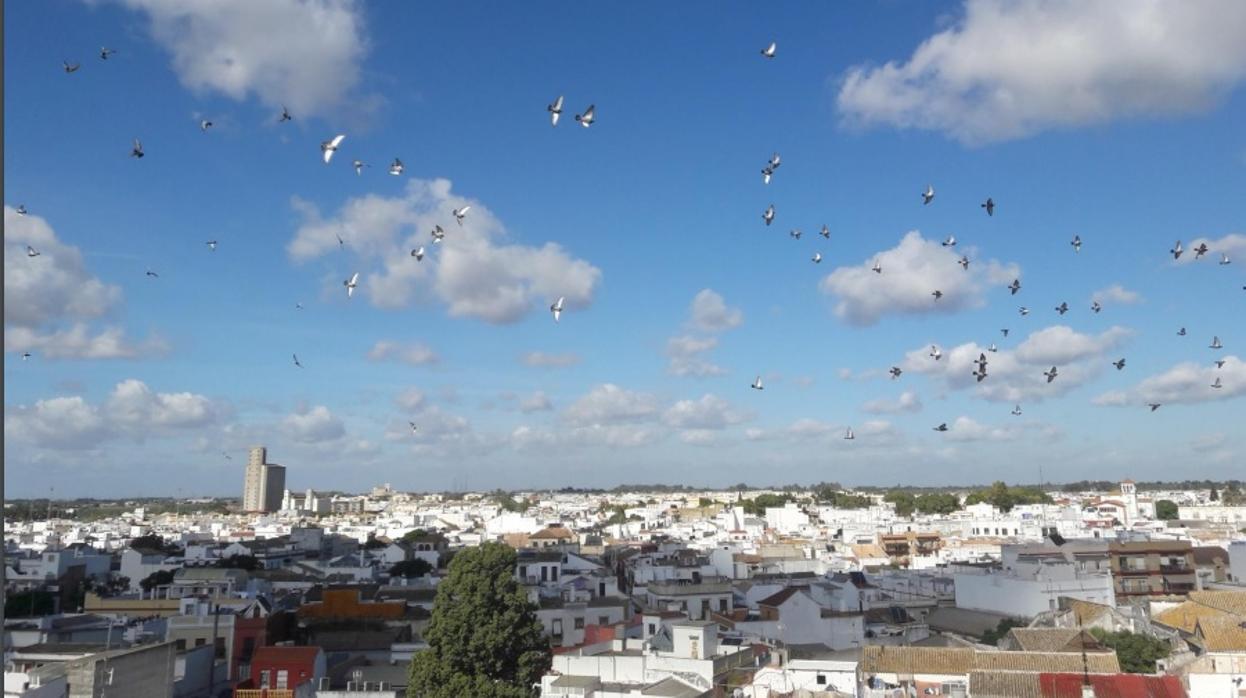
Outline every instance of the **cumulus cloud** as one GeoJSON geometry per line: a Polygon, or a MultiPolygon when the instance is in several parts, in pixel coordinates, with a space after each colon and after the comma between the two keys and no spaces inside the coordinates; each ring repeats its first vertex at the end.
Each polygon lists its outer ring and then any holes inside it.
{"type": "Polygon", "coordinates": [[[706,288],[697,293],[692,302],[690,312],[690,321],[696,329],[706,332],[718,332],[737,327],[743,323],[743,314],[741,310],[727,306],[722,296],[711,289],[706,288]]]}
{"type": "Polygon", "coordinates": [[[975,259],[973,249],[962,251],[972,259],[968,271],[956,264],[962,253],[955,248],[943,247],[940,241],[924,239],[919,231],[910,231],[895,248],[879,252],[861,265],[836,268],[820,282],[821,292],[837,298],[833,313],[851,324],[861,326],[875,324],[883,315],[898,314],[952,313],[984,305],[984,285],[1002,287],[1021,275],[1018,265],[975,259]],[[944,296],[936,301],[931,295],[934,290],[941,290],[944,296]],[[882,273],[872,272],[875,259],[881,264],[882,273]]]}
{"type": "Polygon", "coordinates": [[[392,310],[410,305],[421,291],[429,291],[446,305],[449,315],[473,317],[492,323],[514,323],[533,310],[544,310],[559,297],[565,297],[565,309],[572,311],[589,306],[601,277],[600,270],[584,260],[574,258],[554,242],[537,247],[508,242],[504,226],[482,203],[452,194],[449,180],[411,180],[397,198],[372,195],[349,199],[333,218],[324,219],[313,204],[296,198],[292,203],[305,220],[287,246],[288,255],[298,263],[337,250],[339,235],[348,249],[364,261],[380,265],[378,273],[365,274],[361,284],[372,304],[392,310]],[[430,232],[438,223],[447,231],[443,243],[430,246],[430,232]],[[472,209],[461,227],[453,222],[453,209],[469,205],[472,209]],[[423,263],[410,256],[408,251],[422,244],[430,250],[423,263]]]}
{"type": "Polygon", "coordinates": [[[1246,394],[1246,363],[1235,356],[1225,356],[1223,368],[1216,368],[1214,364],[1206,365],[1189,362],[1183,362],[1162,373],[1146,378],[1130,390],[1122,391],[1110,391],[1094,398],[1094,404],[1113,406],[1142,405],[1150,403],[1173,404],[1194,404],[1234,398],[1246,394]],[[1218,389],[1210,387],[1219,377],[1222,387],[1218,389]]]}
{"type": "Polygon", "coordinates": [[[949,430],[945,436],[946,440],[963,442],[978,441],[1008,441],[1017,439],[1021,434],[1021,428],[1013,426],[990,426],[982,424],[966,416],[960,416],[949,426],[949,430]]]}
{"type": "Polygon", "coordinates": [[[667,370],[670,375],[703,377],[721,375],[726,373],[725,369],[705,359],[703,355],[717,346],[719,340],[715,337],[698,337],[687,335],[682,335],[668,339],[666,351],[669,361],[667,370]]]}
{"type": "Polygon", "coordinates": [[[569,353],[554,354],[537,351],[531,351],[522,355],[520,360],[525,365],[530,367],[553,368],[569,367],[580,363],[581,359],[577,354],[569,353]]]}
{"type": "Polygon", "coordinates": [[[173,433],[179,430],[201,428],[220,422],[226,408],[201,395],[187,392],[161,393],[152,390],[142,381],[129,379],[117,384],[101,404],[93,405],[81,396],[60,397],[37,401],[33,406],[19,405],[5,408],[5,437],[42,448],[61,450],[90,450],[116,438],[130,438],[138,441],[173,433]]]}
{"type": "Polygon", "coordinates": [[[1188,264],[1196,262],[1195,255],[1190,251],[1204,244],[1209,248],[1209,253],[1197,261],[1208,261],[1214,263],[1219,263],[1222,254],[1226,254],[1232,259],[1238,256],[1246,256],[1246,235],[1233,233],[1226,235],[1218,239],[1200,237],[1190,240],[1187,247],[1187,253],[1175,261],[1176,264],[1188,264]]]}
{"type": "Polygon", "coordinates": [[[404,409],[410,411],[418,411],[424,407],[426,403],[426,397],[423,392],[415,388],[409,388],[399,393],[395,398],[395,404],[404,409]]]}
{"type": "Polygon", "coordinates": [[[1108,2],[1081,2],[1077,0],[966,0],[964,18],[924,41],[906,62],[889,62],[881,66],[853,66],[845,74],[837,101],[844,124],[866,126],[878,124],[942,132],[966,144],[981,144],[1023,137],[1051,128],[1068,128],[1142,115],[1175,115],[1207,110],[1246,76],[1246,42],[1242,42],[1242,29],[1246,24],[1246,6],[1236,0],[1108,2]]]}
{"type": "Polygon", "coordinates": [[[946,388],[953,390],[973,389],[975,395],[990,401],[1017,402],[1055,397],[1066,394],[1102,372],[1109,360],[1106,353],[1122,345],[1133,332],[1125,328],[1115,326],[1097,335],[1080,334],[1065,326],[1052,326],[1033,333],[1014,350],[1002,349],[994,352],[972,341],[952,348],[942,348],[943,358],[937,361],[929,356],[930,346],[924,345],[907,353],[900,365],[905,371],[927,375],[941,380],[946,388]],[[981,384],[972,376],[976,361],[984,353],[988,361],[988,376],[981,384]],[[1059,376],[1050,384],[1042,373],[1053,365],[1058,366],[1059,376]]]}
{"type": "Polygon", "coordinates": [[[291,440],[302,443],[311,444],[337,440],[345,436],[345,428],[341,419],[333,414],[327,407],[320,405],[307,409],[303,409],[285,417],[281,424],[281,430],[291,440]]]}
{"type": "Polygon", "coordinates": [[[553,409],[553,404],[547,395],[541,391],[536,391],[531,395],[521,400],[519,404],[520,411],[524,413],[529,413],[543,411],[549,411],[553,409]]]}
{"type": "Polygon", "coordinates": [[[114,313],[123,300],[120,288],[103,282],[88,271],[78,248],[61,242],[45,219],[34,214],[20,215],[7,204],[4,208],[4,281],[5,351],[32,352],[49,359],[100,359],[129,358],[164,353],[168,347],[161,338],[153,336],[141,341],[130,339],[121,328],[113,326],[94,332],[88,323],[114,313]],[[27,257],[27,245],[39,252],[39,256],[27,257]]]}
{"type": "Polygon", "coordinates": [[[692,430],[717,430],[749,420],[752,416],[746,412],[735,409],[729,402],[722,398],[711,394],[707,394],[696,400],[680,400],[665,411],[663,418],[668,425],[678,428],[692,430]]]}
{"type": "Polygon", "coordinates": [[[862,407],[863,412],[878,414],[889,414],[911,412],[916,412],[922,409],[922,404],[917,394],[911,391],[905,391],[896,399],[881,398],[866,402],[862,407]]]}
{"type": "Polygon", "coordinates": [[[372,361],[395,361],[415,366],[427,365],[437,363],[439,359],[438,355],[425,344],[417,343],[405,346],[397,342],[386,340],[379,340],[367,354],[367,358],[372,361]]]}
{"type": "Polygon", "coordinates": [[[569,423],[579,426],[608,425],[649,421],[655,418],[659,411],[657,399],[651,395],[627,390],[613,384],[603,384],[596,387],[569,406],[563,415],[569,423]]]}
{"type": "Polygon", "coordinates": [[[1142,300],[1141,295],[1137,292],[1125,288],[1119,284],[1114,284],[1094,292],[1091,297],[1091,302],[1098,302],[1104,305],[1114,304],[1121,305],[1126,305],[1138,303],[1142,300]]]}
{"type": "Polygon", "coordinates": [[[194,0],[120,0],[124,5],[147,14],[152,37],[173,55],[173,68],[183,85],[197,92],[215,92],[240,101],[253,95],[270,108],[288,107],[295,115],[326,115],[344,105],[361,101],[353,93],[367,49],[362,5],[354,0],[216,0],[207,3],[194,0]]]}

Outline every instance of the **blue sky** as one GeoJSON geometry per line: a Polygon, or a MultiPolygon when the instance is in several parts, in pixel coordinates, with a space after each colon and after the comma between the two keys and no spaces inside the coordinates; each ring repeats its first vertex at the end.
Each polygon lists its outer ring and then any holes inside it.
{"type": "Polygon", "coordinates": [[[404,489],[583,486],[628,482],[925,484],[1081,478],[1229,477],[1242,472],[1246,417],[1246,308],[1246,134],[1245,12],[1238,2],[1120,6],[1057,2],[751,6],[700,3],[599,8],[471,4],[446,7],[337,0],[199,3],[122,0],[5,5],[5,483],[10,495],[226,494],[239,490],[247,445],[264,442],[295,488],[360,490],[383,481],[404,489]],[[968,361],[994,342],[989,378],[974,384],[968,361]],[[1213,249],[1201,260],[1166,254],[1176,240],[1213,249]],[[347,138],[329,166],[320,162],[319,143],[341,132],[347,138]],[[552,129],[544,105],[565,94],[563,120],[552,129]],[[759,172],[774,151],[783,159],[769,186],[759,172]],[[593,102],[598,122],[584,130],[572,118],[593,102]],[[569,301],[558,324],[546,309],[561,294],[569,301]],[[347,300],[341,281],[356,271],[360,288],[347,300]],[[448,241],[435,247],[427,234],[438,222],[448,241]],[[398,178],[385,173],[394,156],[407,166],[398,178]],[[1048,386],[1040,374],[1053,363],[1062,375],[1048,386]],[[1012,298],[1003,286],[1018,275],[1024,288],[1012,298]],[[536,351],[564,365],[529,365],[536,351]],[[760,214],[772,202],[778,215],[768,228],[760,214]],[[998,204],[993,218],[978,206],[988,195],[998,204]],[[461,227],[449,210],[473,205],[461,227]],[[147,156],[126,157],[137,136],[147,156]],[[296,118],[277,124],[283,103],[296,118]]]}

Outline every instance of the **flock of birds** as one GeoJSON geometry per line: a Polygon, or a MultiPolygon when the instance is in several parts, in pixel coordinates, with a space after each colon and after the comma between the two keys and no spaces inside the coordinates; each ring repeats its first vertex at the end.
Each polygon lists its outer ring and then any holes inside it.
{"type": "MultiPolygon", "coordinates": [[[[347,137],[339,134],[319,144],[323,163],[329,165],[347,137]]],[[[999,351],[993,342],[973,363],[975,367],[971,374],[979,384],[989,377],[987,353],[999,351]]],[[[761,170],[763,185],[770,185],[783,160],[777,152],[771,155],[761,170]]],[[[560,95],[546,107],[552,128],[558,126],[564,107],[564,96],[560,95]]],[[[574,116],[576,122],[586,130],[595,123],[595,105],[590,103],[584,111],[574,116]]],[[[359,272],[354,272],[343,284],[348,299],[352,298],[359,281],[359,272]]],[[[560,297],[548,307],[554,321],[560,321],[566,297],[560,297]]],[[[438,223],[430,232],[431,244],[437,245],[445,239],[447,231],[438,223]]],[[[146,155],[141,139],[134,138],[129,156],[140,160],[146,155]]],[[[391,176],[401,176],[406,168],[400,158],[396,157],[386,170],[391,176]]],[[[773,202],[761,213],[764,224],[769,227],[775,220],[776,210],[773,202]]],[[[921,194],[922,206],[930,205],[936,197],[934,186],[929,184],[921,194]]],[[[460,228],[471,209],[470,205],[451,211],[456,222],[460,228]]],[[[759,52],[766,60],[773,60],[777,54],[777,42],[772,42],[759,52]]],[[[1048,385],[1056,380],[1060,369],[1054,365],[1042,373],[1048,385]]],[[[63,67],[65,74],[75,74],[81,67],[80,63],[64,60],[63,67]]],[[[989,196],[980,206],[992,218],[997,204],[989,196]]],[[[421,245],[410,251],[410,256],[421,262],[427,254],[425,246],[421,245]]],[[[1169,251],[1175,261],[1179,259],[1185,251],[1179,239],[1169,251]]],[[[279,123],[292,122],[293,116],[285,106],[275,120],[279,123]]],[[[370,165],[359,159],[354,159],[351,164],[358,176],[370,165]]],[[[1022,289],[1020,279],[1014,279],[1006,288],[1013,297],[1022,289]]],[[[1212,250],[1204,243],[1200,243],[1193,251],[1197,260],[1212,250]]],[[[1070,243],[1074,253],[1080,253],[1083,243],[1080,235],[1075,235],[1070,243]]],[[[106,61],[117,51],[103,46],[98,53],[100,60],[106,61]]],[[[929,357],[936,362],[944,355],[937,345],[932,345],[929,357]]],[[[957,244],[956,236],[950,235],[941,243],[944,248],[954,248],[957,244]]],[[[758,374],[749,387],[759,391],[764,389],[762,376],[758,374]]],[[[899,366],[892,366],[888,372],[892,380],[899,379],[903,372],[899,366]]],[[[1070,310],[1067,302],[1062,302],[1054,309],[1061,317],[1070,310]]],[[[199,125],[203,133],[214,127],[212,120],[202,119],[199,125]]],[[[972,261],[963,254],[957,262],[966,272],[972,261]]],[[[884,270],[879,260],[875,259],[871,267],[872,272],[881,275],[884,270]]],[[[832,233],[827,225],[823,225],[818,234],[829,241],[832,233]]],[[[1224,349],[1221,340],[1215,336],[1209,346],[1212,350],[1224,349]]],[[[40,252],[28,244],[26,256],[33,259],[40,256],[40,252]]],[[[939,288],[931,291],[933,302],[937,302],[945,295],[939,288]]],[[[1126,361],[1123,357],[1111,363],[1119,371],[1125,369],[1126,361]]],[[[1229,265],[1231,261],[1227,253],[1221,252],[1219,265],[1229,265]]],[[[797,241],[802,237],[802,230],[792,229],[788,235],[797,241]]],[[[1095,299],[1089,308],[1097,315],[1103,306],[1095,299]]],[[[932,429],[937,432],[949,432],[948,423],[941,423],[932,429]]],[[[852,428],[848,427],[843,437],[846,441],[856,439],[852,428]]],[[[1217,390],[1224,386],[1218,375],[1210,387],[1217,390]]],[[[824,257],[816,251],[810,261],[818,265],[824,257]]],[[[210,240],[204,243],[213,252],[217,249],[218,241],[210,240]]],[[[1016,404],[1010,413],[1016,417],[1022,414],[1021,405],[1016,404]]],[[[297,354],[292,354],[293,364],[299,368],[304,367],[297,354]]],[[[20,204],[15,210],[18,215],[27,215],[27,208],[20,204]]],[[[1022,306],[1017,310],[1022,317],[1030,314],[1029,307],[1022,306]]],[[[1152,413],[1160,407],[1161,403],[1147,403],[1152,413]]],[[[159,278],[157,273],[148,269],[145,276],[159,278]]],[[[346,243],[339,234],[337,241],[343,249],[346,243]]],[[[21,358],[26,361],[33,355],[24,351],[21,358]]],[[[414,422],[408,422],[413,433],[419,426],[414,422]]],[[[1187,331],[1182,326],[1177,334],[1184,337],[1187,331]]],[[[1001,332],[1006,339],[1009,334],[1009,329],[1003,328],[1001,332]]],[[[1215,364],[1219,370],[1225,362],[1218,359],[1215,364]]],[[[296,309],[303,309],[302,303],[296,303],[296,309]]]]}

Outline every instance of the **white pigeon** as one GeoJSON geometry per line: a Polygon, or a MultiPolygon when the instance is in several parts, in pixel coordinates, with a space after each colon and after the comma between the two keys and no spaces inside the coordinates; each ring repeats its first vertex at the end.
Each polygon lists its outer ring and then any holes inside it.
{"type": "Polygon", "coordinates": [[[1075,235],[1074,239],[1070,243],[1074,249],[1075,253],[1079,253],[1082,245],[1080,235],[1075,235]]]}
{"type": "Polygon", "coordinates": [[[561,94],[555,101],[547,106],[547,110],[550,114],[551,122],[551,126],[556,126],[560,118],[563,108],[564,98],[561,94]]]}
{"type": "Polygon", "coordinates": [[[942,246],[947,247],[954,247],[956,244],[956,240],[955,236],[950,235],[943,241],[942,246]]]}
{"type": "Polygon", "coordinates": [[[775,152],[772,155],[766,167],[772,171],[777,170],[781,163],[781,158],[779,153],[775,152]]]}
{"type": "Polygon", "coordinates": [[[130,155],[131,157],[140,158],[144,157],[145,154],[140,139],[135,138],[133,142],[132,150],[130,155]]]}
{"type": "Polygon", "coordinates": [[[218,244],[216,240],[211,240],[204,243],[209,247],[210,251],[215,251],[218,244]]]}
{"type": "Polygon", "coordinates": [[[411,256],[415,257],[417,261],[422,261],[425,255],[425,249],[422,245],[416,249],[411,250],[411,256]]]}
{"type": "Polygon", "coordinates": [[[352,165],[358,175],[362,175],[362,169],[367,166],[362,160],[356,159],[352,161],[352,165]]]}
{"type": "Polygon", "coordinates": [[[961,259],[957,261],[962,267],[966,272],[970,263],[970,259],[966,256],[963,255],[961,259]]]}
{"type": "Polygon", "coordinates": [[[1220,265],[1227,265],[1231,263],[1231,261],[1229,257],[1226,253],[1222,253],[1221,258],[1219,262],[1220,265]]]}
{"type": "Polygon", "coordinates": [[[1222,344],[1218,337],[1219,336],[1214,336],[1212,342],[1209,346],[1209,348],[1218,350],[1223,348],[1222,344]]]}
{"type": "Polygon", "coordinates": [[[816,265],[816,263],[820,263],[822,260],[822,256],[819,252],[815,252],[815,254],[812,258],[812,260],[816,265]]]}
{"type": "Polygon", "coordinates": [[[15,210],[16,214],[23,216],[27,214],[27,210],[24,204],[19,204],[15,210]]]}
{"type": "Polygon", "coordinates": [[[767,47],[761,50],[761,55],[768,59],[772,59],[776,56],[777,46],[777,42],[771,42],[767,47]]]}
{"type": "Polygon", "coordinates": [[[933,357],[936,361],[942,358],[942,353],[940,349],[935,345],[931,345],[931,351],[929,356],[933,357]]]}
{"type": "Polygon", "coordinates": [[[1023,413],[1019,404],[1014,407],[1014,409],[1010,413],[1016,416],[1019,416],[1023,413]]]}
{"type": "Polygon", "coordinates": [[[930,185],[928,185],[925,192],[923,192],[922,197],[923,201],[923,205],[929,204],[933,199],[935,195],[934,188],[930,185]]]}
{"type": "Polygon", "coordinates": [[[329,163],[346,135],[337,135],[330,140],[322,142],[320,147],[322,151],[323,160],[325,164],[329,163]]]}
{"type": "Polygon", "coordinates": [[[798,229],[794,229],[789,232],[790,237],[794,239],[799,240],[802,234],[802,232],[798,229]]]}
{"type": "Polygon", "coordinates": [[[997,344],[993,343],[988,347],[988,351],[995,353],[999,352],[998,351],[997,344]]]}
{"type": "Polygon", "coordinates": [[[595,105],[590,105],[583,114],[579,114],[575,115],[575,119],[582,127],[589,128],[595,120],[595,105]]]}
{"type": "Polygon", "coordinates": [[[563,308],[565,297],[559,297],[557,301],[550,306],[550,310],[553,316],[553,319],[557,322],[559,321],[563,308]]]}
{"type": "Polygon", "coordinates": [[[1223,387],[1222,384],[1221,379],[1218,375],[1210,386],[1210,387],[1214,389],[1219,389],[1223,387]]]}
{"type": "Polygon", "coordinates": [[[1019,308],[1019,314],[1023,316],[1029,315],[1030,311],[1027,307],[1023,306],[1019,308]]]}
{"type": "Polygon", "coordinates": [[[395,158],[393,162],[390,166],[388,171],[390,175],[398,176],[402,174],[404,170],[404,166],[402,162],[399,158],[395,158]]]}
{"type": "Polygon", "coordinates": [[[1170,251],[1173,256],[1175,260],[1179,258],[1184,251],[1180,240],[1178,240],[1170,251]]]}
{"type": "Polygon", "coordinates": [[[27,244],[26,251],[27,256],[31,258],[35,257],[40,256],[41,253],[33,248],[33,247],[27,244]]]}
{"type": "Polygon", "coordinates": [[[440,243],[445,237],[445,232],[439,224],[435,226],[434,230],[430,233],[434,244],[440,243]]]}
{"type": "Polygon", "coordinates": [[[831,234],[828,226],[824,224],[820,231],[820,235],[826,239],[830,239],[831,234]]]}
{"type": "Polygon", "coordinates": [[[113,49],[105,47],[101,47],[100,53],[99,55],[101,60],[106,60],[112,55],[117,52],[113,49]]]}
{"type": "Polygon", "coordinates": [[[755,380],[750,387],[757,390],[761,390],[764,389],[761,376],[759,374],[755,380]]]}
{"type": "Polygon", "coordinates": [[[853,431],[850,426],[846,431],[844,438],[846,440],[854,440],[855,436],[853,431]]]}
{"type": "Polygon", "coordinates": [[[355,272],[350,279],[344,281],[344,286],[346,287],[348,294],[348,298],[352,297],[358,281],[359,273],[355,272]]]}
{"type": "Polygon", "coordinates": [[[773,174],[773,170],[767,167],[762,169],[763,179],[763,184],[769,184],[773,174]]]}
{"type": "Polygon", "coordinates": [[[465,206],[460,209],[456,208],[452,212],[458,224],[461,226],[464,219],[471,208],[470,204],[469,206],[465,206]]]}
{"type": "Polygon", "coordinates": [[[1058,375],[1058,371],[1056,366],[1052,366],[1050,370],[1043,372],[1047,379],[1047,383],[1051,383],[1058,375]]]}
{"type": "Polygon", "coordinates": [[[412,422],[409,421],[409,425],[411,429],[411,430],[414,434],[417,430],[417,427],[416,423],[412,422]]]}
{"type": "Polygon", "coordinates": [[[881,274],[882,270],[881,263],[876,259],[872,267],[873,272],[881,274]]]}
{"type": "Polygon", "coordinates": [[[771,204],[766,209],[763,214],[763,220],[767,226],[771,224],[775,216],[775,210],[773,204],[771,204]]]}
{"type": "Polygon", "coordinates": [[[201,120],[201,131],[205,132],[214,125],[210,120],[201,120]]]}

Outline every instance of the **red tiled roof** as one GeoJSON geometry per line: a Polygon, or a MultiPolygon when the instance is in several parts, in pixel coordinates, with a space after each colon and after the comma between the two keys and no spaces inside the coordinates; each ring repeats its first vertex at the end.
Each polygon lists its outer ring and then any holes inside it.
{"type": "MultiPolygon", "coordinates": [[[[1091,674],[1089,678],[1094,689],[1096,698],[1187,698],[1187,694],[1178,677],[1174,676],[1154,676],[1135,674],[1121,674],[1099,675],[1091,674]]],[[[1041,696],[1045,698],[1080,698],[1084,678],[1082,674],[1068,673],[1041,673],[1039,679],[1041,696]]]]}

